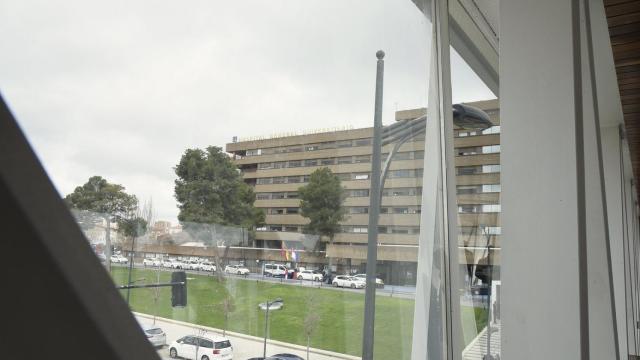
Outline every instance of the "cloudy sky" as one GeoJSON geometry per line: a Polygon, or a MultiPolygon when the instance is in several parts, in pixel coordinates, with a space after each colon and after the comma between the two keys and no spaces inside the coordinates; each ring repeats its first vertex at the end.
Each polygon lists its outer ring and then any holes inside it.
{"type": "MultiPolygon", "coordinates": [[[[158,219],[176,221],[178,211],[173,195],[174,168],[185,149],[212,145],[223,146],[236,136],[244,137],[339,126],[367,127],[372,123],[376,49],[386,51],[384,123],[392,123],[394,111],[426,106],[430,39],[430,23],[409,0],[242,1],[196,0],[182,1],[0,0],[0,89],[62,197],[93,175],[101,175],[111,182],[122,184],[142,201],[152,198],[158,219]]],[[[454,102],[480,100],[494,97],[456,54],[452,55],[454,102]]]]}

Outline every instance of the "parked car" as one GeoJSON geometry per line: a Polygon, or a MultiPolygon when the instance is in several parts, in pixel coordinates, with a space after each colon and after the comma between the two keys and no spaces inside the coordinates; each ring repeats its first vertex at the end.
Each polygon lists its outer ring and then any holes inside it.
{"type": "Polygon", "coordinates": [[[288,272],[286,267],[284,265],[276,264],[265,264],[263,274],[266,276],[278,277],[282,277],[286,276],[288,272]]]}
{"type": "Polygon", "coordinates": [[[203,271],[212,272],[216,271],[216,265],[209,261],[204,261],[200,263],[200,269],[203,271]]]}
{"type": "MultiPolygon", "coordinates": [[[[380,279],[376,277],[376,281],[375,279],[377,289],[378,288],[383,288],[384,286],[384,282],[380,279]]],[[[366,284],[366,274],[357,274],[353,276],[357,278],[358,278],[365,282],[366,284]]]]}
{"type": "Polygon", "coordinates": [[[241,265],[229,265],[225,267],[224,271],[225,273],[229,273],[241,275],[248,275],[250,271],[245,267],[241,265]]]}
{"type": "Polygon", "coordinates": [[[297,275],[297,279],[302,280],[322,281],[323,275],[322,273],[316,270],[301,270],[297,275]]]}
{"type": "Polygon", "coordinates": [[[156,347],[161,347],[166,345],[166,335],[164,331],[160,327],[156,325],[148,325],[141,323],[140,324],[141,327],[151,344],[156,347]]]}
{"type": "Polygon", "coordinates": [[[195,260],[188,260],[183,262],[184,266],[185,269],[192,270],[201,270],[201,267],[199,262],[195,260]]]}
{"type": "Polygon", "coordinates": [[[334,278],[332,284],[336,287],[341,287],[360,288],[364,288],[365,286],[365,282],[360,279],[354,277],[343,275],[339,275],[334,278]]]}
{"type": "Polygon", "coordinates": [[[143,264],[143,266],[154,266],[154,259],[148,258],[144,258],[142,262],[143,264]]]}
{"type": "Polygon", "coordinates": [[[182,357],[180,358],[195,360],[212,360],[217,359],[229,360],[233,358],[233,348],[228,338],[217,336],[208,337],[194,336],[185,336],[173,342],[170,346],[169,355],[173,358],[182,357]]]}
{"type": "Polygon", "coordinates": [[[163,267],[165,267],[173,269],[182,269],[184,268],[184,264],[180,261],[176,259],[168,259],[163,262],[163,267]]]}
{"type": "Polygon", "coordinates": [[[125,257],[121,255],[112,255],[111,258],[111,262],[114,263],[120,263],[124,264],[128,263],[129,260],[125,257]]]}
{"type": "Polygon", "coordinates": [[[267,358],[266,360],[304,360],[304,358],[294,354],[284,353],[280,354],[273,355],[267,358]]]}
{"type": "Polygon", "coordinates": [[[159,267],[162,266],[163,261],[159,258],[154,258],[152,261],[152,265],[155,267],[159,267]]]}

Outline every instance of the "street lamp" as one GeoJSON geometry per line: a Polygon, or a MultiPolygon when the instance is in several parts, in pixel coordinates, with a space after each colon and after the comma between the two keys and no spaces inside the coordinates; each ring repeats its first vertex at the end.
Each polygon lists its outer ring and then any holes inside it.
{"type": "Polygon", "coordinates": [[[266,311],[265,316],[264,340],[263,349],[263,358],[267,359],[266,358],[267,335],[268,331],[268,325],[269,311],[272,307],[274,311],[281,309],[283,305],[283,301],[280,297],[272,301],[267,301],[264,303],[260,303],[259,306],[261,309],[266,311]]]}
{"type": "MultiPolygon", "coordinates": [[[[381,119],[382,113],[384,58],[385,54],[382,50],[376,51],[377,65],[374,114],[371,185],[371,191],[369,213],[367,259],[367,264],[365,294],[365,309],[363,331],[363,347],[362,356],[363,360],[373,360],[374,323],[375,317],[375,296],[376,288],[375,284],[377,260],[377,246],[379,213],[381,205],[382,193],[391,161],[401,145],[413,138],[426,132],[426,115],[413,120],[405,121],[400,121],[383,128],[381,119]],[[382,146],[394,144],[393,148],[389,153],[382,169],[380,169],[382,146]]],[[[452,109],[454,125],[464,129],[483,130],[493,126],[489,116],[482,110],[463,104],[454,104],[452,109]]]]}

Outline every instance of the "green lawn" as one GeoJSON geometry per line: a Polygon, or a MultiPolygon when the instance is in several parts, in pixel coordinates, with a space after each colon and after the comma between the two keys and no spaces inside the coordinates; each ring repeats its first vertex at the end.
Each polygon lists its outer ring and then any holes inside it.
{"type": "MultiPolygon", "coordinates": [[[[312,295],[317,303],[316,310],[320,317],[320,322],[311,340],[312,347],[359,356],[361,351],[361,343],[364,301],[364,292],[360,293],[294,286],[266,282],[229,278],[223,283],[217,282],[213,277],[188,274],[188,306],[183,309],[173,309],[170,303],[171,293],[170,288],[160,288],[160,298],[157,305],[157,316],[219,328],[223,328],[224,318],[217,306],[227,293],[234,298],[236,309],[230,316],[227,330],[257,336],[264,336],[264,312],[258,309],[258,303],[279,297],[285,301],[284,310],[270,312],[270,339],[303,345],[307,345],[303,331],[303,320],[307,310],[307,298],[312,295]]],[[[414,300],[378,296],[376,300],[376,308],[375,359],[410,359],[414,300]]],[[[154,289],[132,289],[130,305],[133,311],[154,314],[154,289]]],[[[157,272],[150,270],[134,269],[133,280],[144,278],[147,283],[155,282],[157,272]]],[[[127,270],[123,268],[114,268],[113,277],[116,284],[124,284],[127,280],[127,270]]],[[[170,281],[170,273],[162,271],[160,275],[160,281],[165,282],[170,281]]],[[[473,316],[473,308],[465,308],[466,317],[473,316]]],[[[121,290],[124,296],[127,291],[121,290]]]]}

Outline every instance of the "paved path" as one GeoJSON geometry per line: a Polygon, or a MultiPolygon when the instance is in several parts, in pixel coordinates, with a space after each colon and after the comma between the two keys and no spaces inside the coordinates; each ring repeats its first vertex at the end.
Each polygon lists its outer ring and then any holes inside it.
{"type": "MultiPolygon", "coordinates": [[[[204,331],[208,334],[222,335],[222,330],[163,318],[156,318],[156,325],[158,325],[164,330],[167,335],[167,344],[171,344],[174,340],[187,335],[194,335],[200,334],[204,331]]],[[[259,338],[237,333],[227,332],[226,336],[231,342],[234,349],[234,360],[244,360],[254,357],[261,357],[263,353],[263,338],[259,338]]],[[[279,353],[290,353],[298,355],[306,359],[306,348],[301,346],[277,341],[268,340],[267,345],[267,356],[279,353]]],[[[309,360],[358,360],[361,358],[332,352],[311,348],[309,360]]],[[[147,324],[153,324],[153,317],[149,315],[138,313],[134,313],[140,322],[147,324]]],[[[162,359],[170,359],[169,354],[169,346],[165,346],[157,351],[162,359]]]]}

